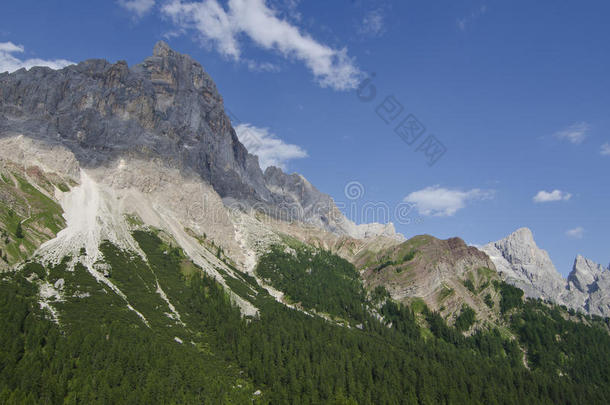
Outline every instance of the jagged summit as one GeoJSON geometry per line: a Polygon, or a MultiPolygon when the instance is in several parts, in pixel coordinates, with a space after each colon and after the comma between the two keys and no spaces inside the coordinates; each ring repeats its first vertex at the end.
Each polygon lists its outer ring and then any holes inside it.
{"type": "Polygon", "coordinates": [[[534,237],[532,232],[529,228],[525,227],[521,227],[512,233],[509,237],[518,238],[520,238],[534,242],[534,237]]]}
{"type": "Polygon", "coordinates": [[[610,316],[610,270],[580,255],[577,256],[567,280],[562,277],[555,267],[546,251],[539,248],[535,243],[532,232],[527,228],[520,228],[502,240],[490,243],[480,248],[491,258],[502,277],[508,282],[524,290],[525,294],[530,297],[546,299],[579,310],[589,313],[604,316],[610,316]]]}
{"type": "Polygon", "coordinates": [[[159,41],[154,45],[153,50],[153,56],[160,57],[165,57],[174,52],[165,41],[159,41]]]}
{"type": "Polygon", "coordinates": [[[537,246],[531,230],[527,228],[520,228],[505,238],[485,245],[482,250],[488,254],[496,266],[497,270],[502,273],[506,280],[523,289],[527,296],[538,298],[548,298],[559,296],[565,288],[565,282],[553,264],[547,252],[537,246]]]}
{"type": "Polygon", "coordinates": [[[572,270],[568,277],[568,282],[572,284],[581,291],[588,291],[595,281],[606,269],[600,264],[598,264],[586,258],[579,254],[575,259],[572,270]]]}
{"type": "Polygon", "coordinates": [[[566,300],[573,306],[580,306],[588,312],[593,314],[605,316],[610,316],[610,269],[602,267],[603,265],[596,263],[578,254],[574,262],[573,268],[569,275],[567,280],[568,288],[570,292],[566,300]]]}
{"type": "Polygon", "coordinates": [[[3,137],[19,135],[50,144],[59,144],[69,149],[83,168],[114,167],[123,159],[153,161],[209,183],[225,202],[246,209],[257,208],[274,217],[305,222],[336,233],[357,236],[363,232],[341,214],[330,197],[321,192],[299,175],[288,175],[276,168],[265,175],[259,166],[257,157],[249,153],[239,140],[224,109],[223,101],[213,80],[196,60],[170,48],[168,44],[161,41],[154,46],[153,55],[131,68],[123,61],[112,63],[99,59],[92,59],[58,70],[35,68],[0,76],[0,133],[3,137]]]}

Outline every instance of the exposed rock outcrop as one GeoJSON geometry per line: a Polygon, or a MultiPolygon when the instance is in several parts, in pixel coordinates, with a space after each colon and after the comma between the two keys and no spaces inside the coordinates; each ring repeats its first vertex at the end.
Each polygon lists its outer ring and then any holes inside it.
{"type": "Polygon", "coordinates": [[[578,255],[575,260],[573,265],[573,269],[568,277],[568,282],[570,287],[584,293],[588,293],[596,289],[595,283],[603,274],[608,269],[603,267],[603,266],[583,257],[584,256],[578,255]]]}
{"type": "Polygon", "coordinates": [[[522,289],[526,296],[535,298],[554,299],[562,294],[565,289],[565,281],[555,267],[546,251],[541,249],[536,245],[532,232],[527,228],[520,228],[504,239],[484,245],[481,250],[488,254],[495,265],[497,270],[506,281],[522,289]]]}
{"type": "Polygon", "coordinates": [[[610,316],[610,268],[605,268],[601,265],[583,257],[579,254],[574,261],[573,269],[567,279],[569,294],[564,298],[570,306],[585,310],[587,313],[603,316],[610,316]]]}
{"type": "Polygon", "coordinates": [[[377,252],[364,251],[356,261],[357,268],[361,269],[363,277],[368,288],[373,289],[378,286],[383,286],[390,294],[393,299],[404,302],[408,302],[415,298],[423,299],[427,306],[442,313],[446,317],[451,318],[457,315],[465,304],[474,309],[479,320],[494,320],[495,312],[483,300],[487,294],[496,295],[493,285],[493,280],[499,280],[493,263],[486,254],[474,247],[466,245],[462,239],[456,238],[441,240],[428,235],[418,235],[401,244],[390,247],[377,252]]]}
{"type": "Polygon", "coordinates": [[[541,249],[536,245],[531,231],[526,228],[521,228],[502,240],[485,245],[480,249],[488,254],[503,279],[509,283],[521,288],[527,297],[546,299],[586,313],[603,316],[610,316],[610,270],[579,255],[575,259],[573,268],[566,281],[556,269],[547,252],[541,249]]]}
{"type": "Polygon", "coordinates": [[[22,69],[10,74],[0,74],[0,136],[22,135],[52,145],[61,144],[72,152],[83,169],[114,167],[121,160],[152,160],[190,176],[195,175],[211,185],[226,204],[261,210],[274,217],[306,222],[339,234],[384,232],[389,234],[393,228],[374,226],[364,231],[343,216],[329,196],[320,192],[299,174],[286,174],[277,168],[268,168],[265,174],[260,169],[257,157],[249,153],[239,141],[224,108],[223,101],[213,81],[200,64],[188,56],[174,51],[163,41],[154,46],[153,55],[140,64],[130,67],[123,61],[112,64],[104,60],[90,60],[58,70],[42,67],[22,69]]]}

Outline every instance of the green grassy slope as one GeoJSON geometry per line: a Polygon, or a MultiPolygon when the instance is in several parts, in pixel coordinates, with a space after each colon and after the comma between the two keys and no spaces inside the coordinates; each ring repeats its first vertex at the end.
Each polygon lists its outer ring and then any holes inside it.
{"type": "Polygon", "coordinates": [[[51,175],[44,174],[36,168],[31,168],[27,170],[6,162],[0,162],[0,268],[4,268],[27,259],[40,244],[54,237],[65,225],[61,207],[53,200],[39,190],[44,190],[48,195],[53,195],[55,187],[62,190],[67,191],[68,187],[65,183],[51,175]]]}

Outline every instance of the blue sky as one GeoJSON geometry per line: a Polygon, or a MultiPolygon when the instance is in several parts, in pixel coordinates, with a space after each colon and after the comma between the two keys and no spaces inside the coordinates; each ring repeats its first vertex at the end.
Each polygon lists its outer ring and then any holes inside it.
{"type": "Polygon", "coordinates": [[[0,71],[43,63],[55,67],[90,58],[127,61],[131,66],[150,55],[155,41],[163,39],[180,52],[190,54],[203,65],[216,82],[227,106],[245,128],[257,136],[262,161],[304,174],[318,188],[334,197],[356,221],[381,219],[362,215],[362,204],[387,204],[394,221],[394,209],[411,203],[410,222],[395,224],[407,237],[425,232],[442,238],[458,235],[473,245],[498,240],[523,225],[531,228],[540,247],[548,250],[558,270],[566,275],[577,253],[606,265],[610,260],[609,240],[610,94],[610,3],[603,1],[368,1],[230,0],[180,1],[176,0],[96,1],[23,1],[3,3],[0,19],[0,71]],[[411,113],[426,130],[409,146],[393,129],[411,113]],[[419,146],[432,134],[447,150],[432,167],[419,146]],[[374,100],[358,97],[354,88],[373,73],[374,100]],[[364,194],[352,201],[345,196],[346,184],[357,181],[364,194]]]}

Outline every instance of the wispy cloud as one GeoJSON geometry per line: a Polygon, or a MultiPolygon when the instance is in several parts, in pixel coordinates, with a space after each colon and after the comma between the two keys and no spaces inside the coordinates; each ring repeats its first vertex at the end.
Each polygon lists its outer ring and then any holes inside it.
{"type": "Polygon", "coordinates": [[[468,202],[479,200],[485,200],[493,198],[494,194],[493,190],[472,189],[467,191],[456,189],[448,189],[435,185],[410,193],[403,201],[414,204],[421,215],[430,216],[453,216],[456,212],[465,207],[468,202]]]}
{"type": "Polygon", "coordinates": [[[559,131],[554,134],[555,137],[562,140],[566,140],[574,144],[579,144],[583,142],[587,135],[587,133],[590,129],[590,125],[585,122],[579,122],[581,123],[576,123],[563,130],[559,131]]]}
{"type": "Polygon", "coordinates": [[[565,201],[569,200],[572,196],[572,194],[559,190],[555,189],[555,190],[548,192],[543,190],[539,191],[533,198],[533,201],[537,203],[541,203],[559,201],[565,201]]]}
{"type": "Polygon", "coordinates": [[[254,44],[263,49],[278,52],[286,58],[302,61],[312,73],[319,85],[339,90],[347,90],[355,88],[361,75],[360,71],[348,54],[346,48],[334,49],[317,41],[311,36],[286,20],[279,18],[277,12],[269,7],[264,0],[229,0],[226,9],[216,0],[205,0],[198,2],[184,2],[180,0],[173,0],[163,5],[161,12],[183,31],[195,31],[203,43],[210,45],[223,55],[236,61],[240,60],[242,53],[241,39],[248,37],[254,44]]]}
{"type": "Polygon", "coordinates": [[[30,69],[31,67],[38,66],[46,66],[56,70],[75,63],[62,59],[48,60],[33,58],[23,60],[14,55],[23,53],[25,49],[22,45],[16,45],[11,42],[0,43],[0,72],[12,72],[22,68],[30,69]]]}
{"type": "Polygon", "coordinates": [[[572,238],[578,239],[582,239],[584,235],[584,228],[582,227],[577,227],[566,231],[566,235],[572,238]]]}
{"type": "Polygon", "coordinates": [[[118,4],[125,9],[130,12],[134,13],[138,18],[141,17],[147,13],[153,8],[155,4],[155,0],[118,0],[118,4]]]}
{"type": "Polygon", "coordinates": [[[372,10],[366,13],[364,17],[358,30],[362,34],[367,35],[375,37],[381,36],[385,31],[384,17],[382,9],[375,9],[377,10],[372,10]]]}
{"type": "Polygon", "coordinates": [[[604,156],[610,156],[610,143],[607,142],[602,145],[600,150],[600,154],[604,156]]]}
{"type": "Polygon", "coordinates": [[[465,31],[468,25],[469,25],[484,15],[488,10],[486,5],[482,5],[474,10],[468,15],[462,18],[459,18],[456,22],[457,27],[461,31],[465,31]]]}
{"type": "Polygon", "coordinates": [[[247,59],[243,61],[245,62],[249,70],[256,72],[277,72],[281,70],[279,66],[275,64],[268,62],[259,62],[251,59],[247,59]]]}
{"type": "Polygon", "coordinates": [[[259,165],[263,170],[270,166],[275,166],[285,170],[288,161],[295,159],[307,157],[307,152],[298,145],[288,144],[280,139],[267,128],[262,128],[256,127],[250,124],[245,123],[236,126],[235,130],[241,143],[246,147],[249,152],[259,157],[259,165]]]}
{"type": "Polygon", "coordinates": [[[278,10],[278,15],[284,16],[292,20],[297,21],[301,21],[302,17],[301,13],[298,10],[299,4],[302,0],[269,0],[270,7],[278,10]]]}

